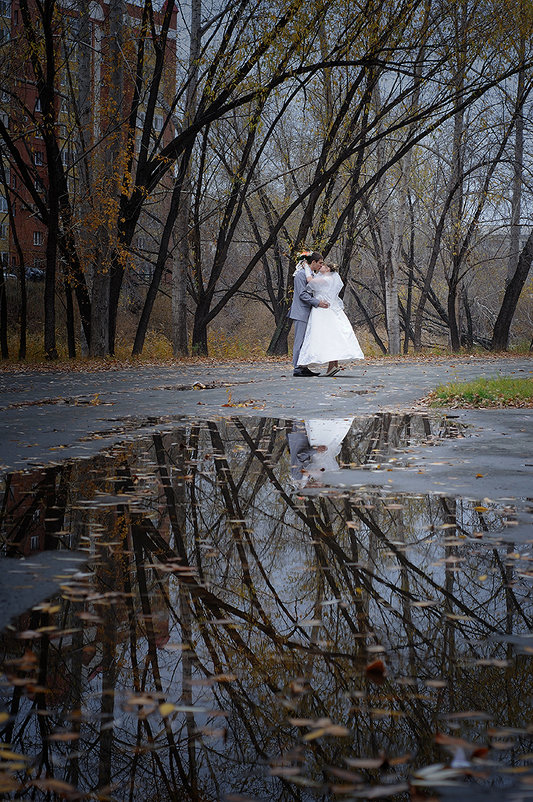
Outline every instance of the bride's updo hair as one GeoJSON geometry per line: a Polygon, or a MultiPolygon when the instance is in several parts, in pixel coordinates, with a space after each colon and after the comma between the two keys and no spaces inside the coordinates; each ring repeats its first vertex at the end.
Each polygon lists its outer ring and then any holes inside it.
{"type": "Polygon", "coordinates": [[[336,263],[328,262],[326,264],[330,271],[331,272],[337,272],[338,266],[336,263]]]}
{"type": "Polygon", "coordinates": [[[314,261],[322,261],[324,256],[318,252],[313,252],[302,254],[298,261],[306,261],[309,265],[314,261]]]}

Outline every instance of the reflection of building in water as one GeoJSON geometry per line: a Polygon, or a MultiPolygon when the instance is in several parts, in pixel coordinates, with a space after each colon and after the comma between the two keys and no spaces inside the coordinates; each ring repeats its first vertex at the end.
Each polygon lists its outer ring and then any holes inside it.
{"type": "Polygon", "coordinates": [[[65,467],[55,466],[27,472],[9,474],[5,480],[5,491],[3,505],[2,531],[3,547],[7,556],[27,556],[46,550],[53,550],[71,546],[70,537],[63,532],[67,489],[65,481],[65,467]]]}
{"type": "Polygon", "coordinates": [[[46,532],[45,521],[46,503],[44,494],[38,490],[43,483],[46,473],[43,469],[35,472],[11,474],[6,480],[5,518],[3,516],[2,535],[3,541],[6,545],[7,552],[11,557],[16,553],[26,557],[33,553],[42,551],[45,547],[46,532]]]}

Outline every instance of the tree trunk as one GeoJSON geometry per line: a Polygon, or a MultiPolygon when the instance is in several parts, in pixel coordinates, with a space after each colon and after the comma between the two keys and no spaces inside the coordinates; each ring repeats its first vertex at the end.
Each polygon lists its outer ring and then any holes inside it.
{"type": "Polygon", "coordinates": [[[458,287],[456,283],[450,279],[447,300],[447,310],[449,325],[449,332],[450,346],[452,351],[456,352],[460,350],[461,343],[460,340],[460,331],[458,321],[457,307],[458,303],[458,287]]]}
{"type": "Polygon", "coordinates": [[[454,82],[455,96],[454,102],[456,109],[453,128],[451,162],[450,188],[453,193],[450,209],[451,235],[451,264],[447,278],[449,286],[447,306],[449,322],[449,337],[451,349],[455,352],[460,350],[460,325],[458,311],[459,306],[458,302],[460,262],[462,217],[463,211],[464,139],[464,111],[460,108],[464,86],[464,61],[466,54],[466,25],[467,11],[465,3],[461,2],[457,8],[455,17],[456,33],[455,41],[456,51],[455,55],[456,61],[455,67],[456,75],[454,82]]]}
{"type": "Polygon", "coordinates": [[[55,301],[56,279],[57,240],[59,217],[59,209],[54,188],[50,186],[49,197],[49,222],[47,235],[44,301],[44,312],[45,316],[44,327],[44,349],[46,358],[50,360],[57,359],[58,355],[56,345],[56,318],[55,301]]]}
{"type": "MultiPolygon", "coordinates": [[[[520,235],[521,199],[523,175],[524,135],[524,116],[522,112],[522,96],[524,91],[525,77],[525,72],[522,67],[518,74],[517,98],[516,102],[518,113],[516,119],[512,194],[511,203],[510,248],[507,272],[506,287],[501,307],[494,326],[491,344],[491,350],[507,350],[509,341],[510,329],[520,295],[527,278],[533,256],[533,250],[531,243],[532,233],[521,253],[520,250],[520,235]]],[[[519,45],[519,58],[523,62],[524,54],[524,40],[522,35],[519,45]]]]}
{"type": "Polygon", "coordinates": [[[491,344],[491,351],[507,350],[511,325],[521,292],[526,282],[533,259],[533,232],[532,230],[523,250],[521,251],[515,273],[507,285],[501,307],[494,326],[491,344]]]}
{"type": "MultiPolygon", "coordinates": [[[[88,201],[91,191],[89,169],[89,154],[91,145],[93,141],[92,128],[91,78],[92,74],[91,58],[92,46],[89,0],[75,0],[79,19],[78,61],[77,78],[77,98],[79,129],[78,134],[80,151],[82,155],[79,172],[80,192],[80,216],[82,220],[86,219],[89,211],[89,205],[88,201]]],[[[80,334],[81,354],[88,357],[90,346],[85,335],[83,324],[80,324],[80,334]]],[[[88,258],[86,268],[86,278],[89,290],[91,290],[94,267],[94,261],[88,258]]],[[[98,47],[97,43],[94,55],[95,60],[99,58],[98,47]]],[[[95,103],[98,89],[95,88],[95,103]]]]}
{"type": "MultiPolygon", "coordinates": [[[[0,349],[2,358],[7,359],[9,355],[8,351],[7,330],[7,302],[4,271],[4,265],[0,263],[0,349]]],[[[11,227],[14,221],[12,216],[11,201],[2,157],[0,153],[0,180],[2,184],[8,208],[8,215],[11,227]]]]}
{"type": "MultiPolygon", "coordinates": [[[[176,228],[177,250],[172,266],[172,347],[174,356],[186,356],[188,352],[187,319],[187,280],[189,260],[189,228],[192,186],[189,178],[190,170],[188,166],[181,190],[180,208],[176,220],[176,228]]],[[[184,114],[184,127],[190,125],[193,118],[196,104],[196,94],[198,79],[198,70],[201,42],[201,0],[192,0],[191,11],[190,47],[187,93],[184,114]]]]}
{"type": "Polygon", "coordinates": [[[66,301],[66,326],[67,332],[68,354],[69,358],[76,358],[76,347],[74,323],[74,309],[72,295],[72,289],[66,277],[64,280],[64,289],[66,301]]]}
{"type": "MultiPolygon", "coordinates": [[[[99,250],[100,256],[96,263],[92,291],[90,355],[101,357],[114,352],[114,347],[118,302],[118,298],[112,295],[112,285],[117,269],[117,260],[113,253],[114,249],[110,240],[110,220],[104,219],[101,226],[99,240],[99,250]]],[[[124,86],[124,72],[123,65],[125,0],[109,0],[109,61],[110,59],[108,105],[110,117],[107,124],[112,127],[115,123],[113,116],[120,115],[123,106],[124,86]]],[[[122,141],[121,128],[111,134],[105,151],[104,164],[104,185],[110,197],[118,199],[120,195],[119,161],[122,141]]]]}
{"type": "Polygon", "coordinates": [[[267,349],[267,355],[275,355],[280,356],[288,354],[288,337],[292,324],[291,319],[287,317],[286,312],[285,314],[279,318],[275,331],[272,336],[271,340],[267,349]]]}
{"type": "Polygon", "coordinates": [[[2,359],[8,359],[9,353],[7,335],[7,304],[4,271],[4,266],[0,263],[0,350],[2,359]]]}
{"type": "MultiPolygon", "coordinates": [[[[394,218],[394,211],[391,207],[388,188],[383,178],[378,185],[377,192],[380,217],[379,227],[383,260],[383,270],[385,311],[388,340],[388,353],[397,356],[400,352],[400,329],[398,295],[398,251],[402,233],[399,210],[394,218]]],[[[386,160],[384,137],[380,137],[377,146],[377,167],[378,173],[386,160]]],[[[381,100],[378,82],[376,84],[374,94],[377,115],[381,114],[381,100]]]]}
{"type": "Polygon", "coordinates": [[[98,261],[94,266],[94,270],[92,286],[91,311],[91,341],[89,345],[90,355],[94,357],[103,357],[109,353],[109,306],[110,284],[110,272],[102,253],[109,253],[107,232],[101,231],[99,239],[99,256],[98,261]]]}
{"type": "Polygon", "coordinates": [[[465,315],[466,325],[465,344],[468,349],[472,348],[474,344],[474,340],[473,323],[467,287],[463,285],[461,293],[461,300],[465,315]]]}
{"type": "MultiPolygon", "coordinates": [[[[520,224],[521,212],[521,201],[523,177],[524,131],[524,118],[522,104],[522,96],[524,91],[525,77],[525,71],[522,67],[518,74],[518,80],[516,104],[516,115],[512,193],[511,202],[510,245],[508,262],[506,286],[512,279],[517,267],[520,250],[520,238],[521,228],[520,224]]],[[[523,34],[519,44],[519,58],[523,63],[525,46],[523,34]]]]}
{"type": "Polygon", "coordinates": [[[192,337],[192,353],[199,356],[207,356],[208,352],[207,331],[207,316],[209,312],[209,307],[199,303],[196,308],[194,319],[192,337]]]}
{"type": "Polygon", "coordinates": [[[132,351],[132,355],[139,355],[142,351],[151,313],[168,257],[170,237],[175,226],[177,216],[179,212],[179,205],[184,176],[188,168],[190,150],[183,155],[179,173],[175,181],[167,217],[161,237],[155,269],[148,290],[136,333],[132,351]]]}
{"type": "Polygon", "coordinates": [[[188,231],[190,202],[189,197],[183,197],[176,223],[176,234],[178,241],[172,265],[172,349],[174,357],[187,356],[188,352],[187,307],[187,280],[189,260],[188,231]]]}

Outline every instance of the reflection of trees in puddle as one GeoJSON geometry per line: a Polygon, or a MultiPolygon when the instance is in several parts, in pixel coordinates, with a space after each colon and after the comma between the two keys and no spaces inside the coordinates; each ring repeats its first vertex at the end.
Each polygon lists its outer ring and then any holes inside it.
{"type": "MultiPolygon", "coordinates": [[[[26,615],[2,639],[5,662],[3,741],[30,760],[28,778],[7,758],[3,790],[39,796],[59,780],[85,792],[110,787],[112,799],[220,799],[230,791],[254,798],[306,799],[311,792],[332,795],[338,785],[360,796],[383,781],[402,784],[416,769],[443,757],[433,738],[442,729],[480,744],[513,740],[489,755],[511,767],[527,749],[529,714],[524,702],[533,690],[528,655],[515,653],[510,641],[530,633],[533,610],[524,574],[527,557],[491,537],[510,510],[455,499],[332,492],[313,496],[293,493],[288,437],[293,425],[278,420],[194,423],[117,449],[93,460],[54,467],[54,481],[47,477],[47,516],[55,509],[56,526],[47,543],[85,545],[91,555],[91,570],[64,589],[62,596],[26,615]]],[[[342,445],[341,462],[362,464],[435,435],[434,421],[414,416],[377,416],[355,420],[342,445]]],[[[4,499],[2,530],[8,553],[23,542],[21,518],[42,494],[42,473],[9,478],[4,499]]],[[[458,435],[444,427],[438,436],[458,435]]],[[[488,763],[475,770],[488,773],[488,763]]]]}

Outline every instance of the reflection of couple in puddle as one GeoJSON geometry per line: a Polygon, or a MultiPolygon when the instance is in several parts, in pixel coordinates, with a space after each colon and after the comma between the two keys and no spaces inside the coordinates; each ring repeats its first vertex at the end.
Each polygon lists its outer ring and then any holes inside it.
{"type": "Polygon", "coordinates": [[[321,485],[321,475],[327,471],[335,471],[340,468],[336,458],[340,452],[343,441],[351,427],[353,416],[333,419],[311,419],[304,421],[294,421],[291,431],[287,434],[290,456],[290,468],[291,482],[295,490],[321,485]]]}

